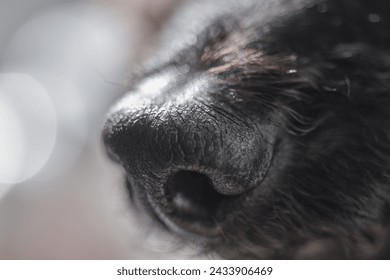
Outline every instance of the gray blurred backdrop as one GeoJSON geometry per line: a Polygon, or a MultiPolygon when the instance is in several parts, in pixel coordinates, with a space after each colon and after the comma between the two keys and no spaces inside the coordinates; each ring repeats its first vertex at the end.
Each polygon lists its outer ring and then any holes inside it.
{"type": "Polygon", "coordinates": [[[111,104],[126,91],[128,75],[132,68],[140,63],[153,50],[159,29],[177,4],[177,0],[103,0],[99,1],[63,0],[0,0],[0,259],[150,259],[173,258],[198,258],[195,250],[181,246],[157,229],[146,219],[139,219],[131,210],[125,189],[122,170],[107,159],[102,146],[100,135],[106,112],[111,104]]]}

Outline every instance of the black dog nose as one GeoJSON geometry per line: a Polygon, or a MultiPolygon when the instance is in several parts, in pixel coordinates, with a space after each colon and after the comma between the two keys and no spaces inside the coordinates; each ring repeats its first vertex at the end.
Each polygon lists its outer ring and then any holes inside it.
{"type": "MultiPolygon", "coordinates": [[[[104,139],[109,155],[115,160],[123,164],[126,170],[131,176],[144,175],[140,180],[146,180],[145,176],[165,181],[174,174],[180,171],[192,171],[207,176],[213,189],[221,194],[228,195],[237,195],[251,188],[250,164],[257,164],[248,157],[258,151],[253,150],[255,145],[248,145],[248,142],[256,142],[256,138],[242,126],[228,122],[219,116],[210,117],[211,111],[205,111],[201,104],[185,104],[162,109],[155,107],[133,111],[127,110],[116,112],[107,122],[104,134],[104,139]]],[[[191,175],[187,180],[195,178],[191,175]]]]}
{"type": "Polygon", "coordinates": [[[262,136],[255,128],[250,126],[225,109],[217,106],[218,102],[208,93],[209,89],[201,81],[189,83],[176,77],[175,83],[170,76],[154,81],[146,80],[140,88],[123,99],[112,111],[106,123],[103,134],[105,145],[110,156],[124,166],[132,186],[152,208],[157,208],[160,218],[164,219],[168,216],[182,220],[196,220],[211,223],[218,210],[218,205],[233,195],[238,195],[257,186],[262,179],[269,165],[271,153],[262,136]]]}

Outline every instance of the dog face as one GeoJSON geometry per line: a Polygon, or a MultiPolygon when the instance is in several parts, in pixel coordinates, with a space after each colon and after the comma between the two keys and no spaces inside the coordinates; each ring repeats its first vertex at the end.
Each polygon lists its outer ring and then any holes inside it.
{"type": "Polygon", "coordinates": [[[103,134],[109,155],[124,166],[132,199],[168,229],[191,240],[200,240],[206,250],[212,250],[227,258],[387,258],[390,189],[390,32],[390,2],[380,0],[331,0],[219,1],[189,2],[180,9],[165,33],[159,51],[146,65],[140,78],[132,90],[114,106],[109,115],[103,134]]]}

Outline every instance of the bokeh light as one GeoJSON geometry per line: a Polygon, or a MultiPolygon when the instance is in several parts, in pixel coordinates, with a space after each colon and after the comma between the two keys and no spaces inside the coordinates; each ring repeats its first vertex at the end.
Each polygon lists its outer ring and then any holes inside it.
{"type": "Polygon", "coordinates": [[[0,183],[7,184],[13,184],[22,182],[36,174],[44,166],[51,154],[54,146],[56,134],[56,120],[54,107],[48,95],[41,85],[29,76],[21,74],[0,74],[0,131],[2,131],[0,143],[0,183]]]}
{"type": "Polygon", "coordinates": [[[77,2],[66,4],[59,4],[45,7],[23,23],[15,32],[6,46],[4,53],[3,69],[8,72],[21,72],[33,77],[46,89],[53,103],[57,118],[57,137],[52,155],[49,162],[40,175],[33,180],[46,181],[65,173],[76,163],[88,142],[90,136],[99,137],[101,123],[108,105],[118,96],[114,93],[120,93],[118,85],[114,90],[111,81],[119,83],[124,80],[124,69],[128,67],[128,63],[131,52],[122,38],[126,38],[126,31],[120,21],[107,11],[98,6],[90,5],[86,2],[77,2]]]}

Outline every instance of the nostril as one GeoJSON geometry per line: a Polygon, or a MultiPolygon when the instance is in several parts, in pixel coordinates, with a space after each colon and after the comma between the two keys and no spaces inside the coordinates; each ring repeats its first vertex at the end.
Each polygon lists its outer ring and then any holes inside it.
{"type": "Polygon", "coordinates": [[[185,221],[187,220],[196,221],[206,224],[213,224],[219,207],[222,201],[228,198],[228,196],[223,195],[214,190],[211,180],[208,176],[197,172],[189,171],[179,171],[170,177],[167,182],[166,188],[169,200],[172,204],[173,208],[173,215],[178,218],[185,221]]]}

